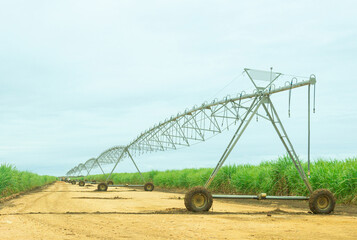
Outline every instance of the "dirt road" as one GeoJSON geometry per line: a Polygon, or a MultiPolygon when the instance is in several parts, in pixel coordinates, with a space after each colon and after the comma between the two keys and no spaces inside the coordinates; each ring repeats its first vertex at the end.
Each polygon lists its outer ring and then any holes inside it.
{"type": "Polygon", "coordinates": [[[195,214],[187,212],[183,203],[183,194],[152,191],[154,192],[146,192],[141,189],[119,188],[109,188],[108,192],[97,192],[95,186],[89,186],[81,187],[62,182],[58,182],[53,185],[43,189],[0,204],[0,239],[15,239],[19,240],[38,239],[136,239],[309,239],[357,239],[357,214],[351,212],[347,213],[337,208],[334,214],[325,216],[309,214],[306,202],[301,206],[290,207],[281,203],[267,202],[261,204],[255,201],[250,204],[233,201],[223,201],[215,200],[213,204],[213,211],[203,214],[195,214]]]}

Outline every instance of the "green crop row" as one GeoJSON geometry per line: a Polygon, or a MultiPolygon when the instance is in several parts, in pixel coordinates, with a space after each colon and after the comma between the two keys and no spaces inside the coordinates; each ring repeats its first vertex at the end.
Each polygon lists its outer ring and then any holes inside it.
{"type": "Polygon", "coordinates": [[[56,177],[50,176],[44,175],[46,176],[42,176],[26,171],[19,171],[14,167],[10,165],[4,164],[0,164],[0,198],[2,198],[10,195],[16,193],[33,189],[33,188],[47,184],[52,182],[56,180],[56,177]]]}
{"type": "MultiPolygon", "coordinates": [[[[211,192],[246,194],[256,194],[264,192],[270,195],[309,195],[308,191],[291,160],[287,157],[282,157],[277,160],[264,162],[258,165],[231,165],[222,167],[210,186],[211,192]]],[[[311,177],[309,180],[313,189],[326,188],[331,190],[340,202],[351,203],[357,203],[357,158],[351,158],[343,160],[318,160],[311,163],[311,177]]],[[[143,173],[144,178],[148,181],[152,181],[155,185],[164,188],[173,188],[188,189],[195,186],[203,186],[205,182],[209,177],[213,169],[207,168],[202,168],[198,169],[169,170],[165,171],[152,171],[143,173]]],[[[143,181],[138,173],[113,173],[111,180],[118,184],[141,184],[143,181]]],[[[90,180],[105,181],[104,175],[93,175],[86,178],[90,180]]],[[[303,161],[302,166],[307,173],[307,163],[303,161]]]]}

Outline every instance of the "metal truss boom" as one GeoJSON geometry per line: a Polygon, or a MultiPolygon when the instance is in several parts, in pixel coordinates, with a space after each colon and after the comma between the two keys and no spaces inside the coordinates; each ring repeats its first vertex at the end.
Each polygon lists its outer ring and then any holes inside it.
{"type": "Polygon", "coordinates": [[[205,141],[210,138],[233,126],[237,125],[237,130],[207,182],[205,187],[208,187],[236,144],[251,120],[255,115],[271,122],[299,173],[311,192],[311,188],[308,182],[299,160],[273,105],[270,99],[271,95],[281,92],[286,91],[305,86],[315,85],[316,81],[314,74],[307,80],[289,82],[283,86],[275,88],[276,80],[283,74],[270,72],[271,75],[269,83],[263,87],[259,87],[253,77],[268,73],[263,71],[258,70],[254,72],[249,69],[244,69],[256,88],[255,92],[248,94],[243,92],[235,97],[227,97],[220,101],[215,100],[210,103],[204,103],[200,106],[196,106],[190,109],[171,117],[147,130],[140,134],[128,144],[123,146],[115,146],[104,151],[97,158],[88,160],[85,164],[81,164],[67,172],[67,176],[72,176],[86,170],[88,174],[94,168],[99,167],[104,174],[101,165],[110,164],[115,164],[107,179],[108,180],[111,176],[118,163],[127,157],[131,159],[135,167],[143,179],[144,179],[133,157],[146,153],[159,151],[174,150],[205,141]],[[258,114],[258,108],[263,107],[266,114],[258,114]]]}

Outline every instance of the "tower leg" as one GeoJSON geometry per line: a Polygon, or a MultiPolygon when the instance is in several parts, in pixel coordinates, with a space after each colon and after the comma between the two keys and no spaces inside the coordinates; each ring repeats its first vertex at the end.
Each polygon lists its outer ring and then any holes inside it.
{"type": "Polygon", "coordinates": [[[299,159],[287,134],[280,119],[274,106],[272,102],[269,97],[270,96],[265,96],[264,98],[264,102],[262,105],[279,137],[283,144],[289,156],[293,162],[300,176],[304,182],[310,193],[310,195],[313,191],[313,190],[303,169],[299,159]],[[266,105],[266,104],[270,104],[271,108],[271,114],[269,111],[266,105]]]}
{"type": "Polygon", "coordinates": [[[240,138],[247,127],[258,110],[262,103],[262,100],[257,97],[256,97],[245,114],[236,132],[228,145],[226,149],[209,178],[205,184],[204,188],[208,188],[211,183],[220,169],[240,138]]]}

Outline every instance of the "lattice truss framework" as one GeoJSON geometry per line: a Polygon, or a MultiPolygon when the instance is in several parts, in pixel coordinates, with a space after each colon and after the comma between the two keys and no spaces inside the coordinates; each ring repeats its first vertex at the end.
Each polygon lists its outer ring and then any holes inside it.
{"type": "MultiPolygon", "coordinates": [[[[306,85],[315,84],[315,78],[313,75],[307,80],[298,81],[298,77],[293,77],[291,81],[285,82],[284,86],[277,88],[270,81],[270,85],[264,87],[264,91],[255,91],[250,94],[243,92],[235,97],[226,97],[220,101],[215,100],[210,103],[204,103],[200,106],[196,106],[191,109],[170,118],[162,122],[143,132],[135,139],[126,146],[115,146],[103,152],[96,158],[89,159],[88,161],[73,168],[67,172],[66,176],[75,176],[84,173],[88,174],[92,169],[97,168],[101,165],[117,163],[128,157],[141,155],[149,152],[153,152],[171,150],[175,150],[183,147],[187,147],[206,140],[238,124],[242,121],[242,116],[246,115],[253,100],[263,95],[269,95],[280,92],[289,90],[306,85]]],[[[262,118],[267,119],[266,115],[255,114],[262,118]]],[[[275,79],[282,75],[279,73],[275,73],[275,79]]]]}

